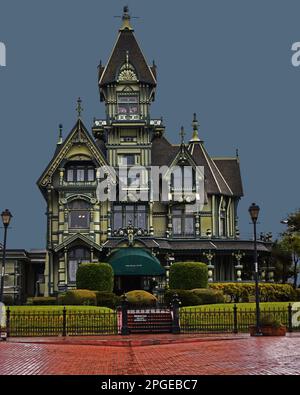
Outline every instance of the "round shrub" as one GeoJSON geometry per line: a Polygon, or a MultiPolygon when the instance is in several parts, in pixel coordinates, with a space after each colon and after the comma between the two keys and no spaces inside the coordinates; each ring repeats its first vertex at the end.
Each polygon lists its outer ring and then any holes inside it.
{"type": "Polygon", "coordinates": [[[181,303],[180,304],[181,307],[190,306],[196,306],[201,304],[201,300],[200,299],[192,290],[172,289],[168,289],[165,293],[165,303],[169,306],[172,302],[174,294],[177,294],[179,299],[181,303]]]}
{"type": "Polygon", "coordinates": [[[113,288],[113,280],[114,276],[112,266],[106,263],[84,263],[79,266],[76,276],[77,289],[85,289],[89,290],[98,291],[112,292],[113,288]]]}
{"type": "Polygon", "coordinates": [[[119,303],[120,301],[120,297],[111,292],[99,291],[97,291],[96,294],[97,306],[112,308],[112,309],[116,307],[119,303]]]}
{"type": "Polygon", "coordinates": [[[60,295],[59,299],[59,303],[65,305],[88,305],[95,306],[96,304],[96,294],[94,291],[83,289],[76,289],[78,290],[73,290],[67,291],[64,295],[60,295]]]}
{"type": "Polygon", "coordinates": [[[207,265],[203,263],[197,262],[182,262],[178,263],[174,263],[170,269],[170,274],[169,283],[170,289],[176,289],[191,290],[197,288],[207,288],[208,282],[208,272],[207,265]]]}
{"type": "Polygon", "coordinates": [[[200,304],[217,304],[224,303],[224,296],[222,291],[210,289],[206,289],[195,289],[191,291],[199,298],[200,302],[200,304]]]}
{"type": "Polygon", "coordinates": [[[134,290],[126,293],[127,300],[130,305],[144,306],[147,307],[155,306],[157,302],[157,298],[149,292],[141,290],[134,290]]]}

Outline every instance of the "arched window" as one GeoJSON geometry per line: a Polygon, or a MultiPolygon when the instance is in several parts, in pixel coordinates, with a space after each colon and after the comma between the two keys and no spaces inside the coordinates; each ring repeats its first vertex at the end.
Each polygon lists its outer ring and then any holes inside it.
{"type": "Polygon", "coordinates": [[[88,229],[90,224],[90,204],[87,202],[83,200],[76,200],[71,202],[70,202],[68,206],[69,212],[69,227],[72,229],[88,229]]]}
{"type": "Polygon", "coordinates": [[[77,247],[75,248],[70,250],[68,254],[68,276],[69,282],[74,283],[76,282],[76,275],[78,267],[81,263],[89,263],[90,261],[90,252],[88,248],[82,247],[77,247]]]}

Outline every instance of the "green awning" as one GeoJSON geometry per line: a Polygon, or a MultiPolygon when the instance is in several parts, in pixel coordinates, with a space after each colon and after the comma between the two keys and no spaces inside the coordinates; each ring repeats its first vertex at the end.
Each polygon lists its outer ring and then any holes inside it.
{"type": "Polygon", "coordinates": [[[150,254],[146,250],[139,248],[123,248],[113,253],[109,258],[109,263],[112,267],[116,276],[136,275],[137,276],[141,275],[144,276],[159,276],[165,274],[165,270],[161,265],[158,259],[150,254]]]}

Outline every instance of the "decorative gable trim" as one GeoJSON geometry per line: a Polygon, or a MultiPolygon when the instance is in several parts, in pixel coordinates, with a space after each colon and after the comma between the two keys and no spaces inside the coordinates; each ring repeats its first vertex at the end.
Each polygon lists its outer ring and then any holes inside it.
{"type": "Polygon", "coordinates": [[[83,234],[77,233],[73,235],[64,240],[64,242],[57,246],[54,250],[56,252],[57,252],[65,248],[69,245],[78,240],[79,240],[92,247],[101,252],[102,250],[102,246],[99,245],[93,241],[93,240],[83,234]]]}
{"type": "Polygon", "coordinates": [[[44,188],[48,185],[52,183],[52,179],[53,175],[63,161],[66,157],[72,146],[76,144],[85,144],[90,151],[93,158],[98,162],[99,166],[106,166],[108,165],[105,159],[91,138],[80,118],[76,124],[63,144],[58,152],[54,157],[40,178],[37,182],[40,188],[44,188]]]}

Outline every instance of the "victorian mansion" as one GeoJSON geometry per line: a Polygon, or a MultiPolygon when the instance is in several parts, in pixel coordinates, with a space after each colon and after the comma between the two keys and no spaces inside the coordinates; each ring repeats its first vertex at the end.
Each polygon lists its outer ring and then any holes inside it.
{"type": "MultiPolygon", "coordinates": [[[[15,292],[21,300],[30,295],[52,295],[76,287],[76,270],[82,262],[107,262],[112,265],[115,277],[115,292],[119,293],[133,289],[149,289],[153,277],[161,288],[168,282],[168,269],[174,262],[189,261],[199,261],[208,263],[210,281],[239,281],[251,279],[253,240],[240,240],[238,224],[238,204],[243,195],[239,156],[218,158],[210,156],[206,150],[198,125],[196,113],[192,119],[192,130],[181,133],[181,141],[176,145],[169,143],[163,120],[151,118],[151,104],[155,99],[157,84],[157,68],[155,64],[149,65],[135,37],[127,6],[125,8],[117,39],[107,63],[98,67],[98,83],[100,99],[106,110],[106,119],[94,119],[92,129],[88,130],[84,123],[80,98],[77,105],[78,116],[74,127],[64,139],[61,132],[53,157],[37,182],[47,207],[47,232],[46,249],[42,251],[8,250],[8,271],[17,271],[19,276],[6,285],[6,293],[15,292]],[[150,191],[151,178],[140,187],[149,199],[130,199],[130,193],[140,179],[139,175],[122,180],[117,171],[123,166],[141,166],[146,169],[155,166],[169,168],[173,166],[192,168],[191,179],[191,191],[195,189],[200,175],[197,168],[203,168],[202,190],[204,198],[202,206],[193,211],[186,210],[187,200],[173,199],[177,191],[172,182],[168,200],[152,199],[150,191]],[[102,176],[110,181],[128,196],[128,200],[121,199],[117,192],[116,199],[100,199],[98,189],[102,176]],[[99,169],[106,169],[103,176],[99,169]]],[[[268,260],[269,242],[259,240],[258,247],[261,263],[268,260]]]]}

